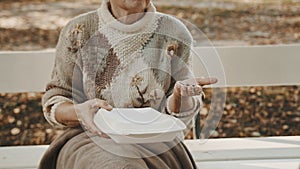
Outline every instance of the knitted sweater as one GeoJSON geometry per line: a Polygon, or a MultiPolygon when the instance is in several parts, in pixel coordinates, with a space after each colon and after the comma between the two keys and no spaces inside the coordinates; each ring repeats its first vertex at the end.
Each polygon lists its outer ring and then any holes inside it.
{"type": "MultiPolygon", "coordinates": [[[[168,98],[172,94],[174,85],[176,81],[192,78],[192,74],[190,70],[190,47],[192,42],[192,38],[187,29],[181,22],[173,17],[157,12],[151,2],[146,14],[138,21],[130,25],[123,24],[115,19],[109,11],[106,3],[102,3],[101,7],[97,10],[79,16],[70,21],[62,30],[59,39],[56,50],[56,57],[51,80],[47,85],[45,93],[42,100],[44,114],[49,123],[61,126],[63,125],[56,122],[53,108],[63,102],[67,101],[75,103],[81,103],[87,100],[97,98],[103,99],[115,107],[152,107],[163,113],[168,113],[168,98]]],[[[181,118],[186,124],[190,124],[192,117],[200,110],[200,99],[194,96],[194,107],[187,116],[181,118]]]]}

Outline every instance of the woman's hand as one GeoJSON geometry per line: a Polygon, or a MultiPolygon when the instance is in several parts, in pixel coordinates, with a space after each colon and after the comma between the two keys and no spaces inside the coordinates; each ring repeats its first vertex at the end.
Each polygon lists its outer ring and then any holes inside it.
{"type": "Polygon", "coordinates": [[[91,133],[99,135],[103,137],[109,138],[106,134],[101,131],[95,124],[93,120],[96,112],[101,108],[105,109],[109,111],[112,110],[113,107],[106,102],[106,101],[99,99],[92,99],[94,100],[89,100],[85,102],[80,104],[74,105],[77,116],[79,121],[83,127],[91,132],[91,133]]]}
{"type": "Polygon", "coordinates": [[[177,81],[175,84],[173,92],[173,97],[172,95],[171,100],[169,103],[169,107],[172,112],[177,113],[182,112],[180,111],[185,111],[189,110],[193,108],[193,104],[192,97],[190,96],[195,96],[200,95],[203,91],[202,86],[207,85],[213,84],[217,82],[217,78],[195,78],[193,79],[189,79],[181,81],[177,81]]]}
{"type": "Polygon", "coordinates": [[[200,95],[201,94],[203,90],[202,88],[204,85],[208,85],[213,84],[217,82],[217,79],[215,78],[192,78],[194,79],[189,79],[181,81],[177,81],[175,84],[173,94],[175,95],[173,96],[182,97],[193,96],[200,95]]]}

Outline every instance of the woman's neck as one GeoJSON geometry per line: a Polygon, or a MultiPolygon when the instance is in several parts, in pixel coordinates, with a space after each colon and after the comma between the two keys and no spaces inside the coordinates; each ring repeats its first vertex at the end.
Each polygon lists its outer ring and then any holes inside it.
{"type": "Polygon", "coordinates": [[[137,11],[128,11],[121,8],[116,7],[111,5],[112,4],[108,4],[108,7],[110,11],[115,18],[122,23],[127,24],[132,24],[134,23],[143,17],[145,14],[146,8],[145,10],[137,11]]]}

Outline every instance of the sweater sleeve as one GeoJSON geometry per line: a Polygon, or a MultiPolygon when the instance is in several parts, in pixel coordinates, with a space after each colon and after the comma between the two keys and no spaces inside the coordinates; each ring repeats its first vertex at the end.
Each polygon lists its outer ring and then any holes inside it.
{"type": "Polygon", "coordinates": [[[171,65],[171,69],[172,81],[169,89],[166,95],[167,98],[165,104],[165,113],[170,114],[178,118],[184,122],[186,124],[187,128],[186,132],[188,132],[193,126],[193,119],[196,114],[200,111],[202,104],[202,97],[200,96],[192,96],[193,98],[193,106],[190,110],[183,112],[182,111],[177,114],[170,112],[169,105],[170,96],[172,95],[174,86],[177,80],[178,81],[179,81],[187,79],[194,78],[192,71],[191,65],[192,61],[190,54],[191,50],[192,40],[191,36],[187,33],[186,32],[186,36],[183,41],[180,41],[175,44],[175,47],[176,48],[172,47],[177,50],[170,52],[175,54],[177,54],[176,55],[172,57],[171,65]]]}
{"type": "Polygon", "coordinates": [[[86,97],[83,91],[82,78],[82,74],[81,70],[80,61],[77,57],[77,52],[79,47],[75,43],[78,39],[75,38],[79,36],[73,30],[78,26],[71,22],[62,29],[56,48],[56,53],[54,66],[52,71],[51,78],[50,82],[46,85],[46,89],[45,93],[42,98],[42,103],[44,115],[49,123],[55,126],[62,127],[56,122],[53,110],[51,111],[52,107],[62,102],[67,101],[71,102],[78,103],[85,101],[86,97]]]}

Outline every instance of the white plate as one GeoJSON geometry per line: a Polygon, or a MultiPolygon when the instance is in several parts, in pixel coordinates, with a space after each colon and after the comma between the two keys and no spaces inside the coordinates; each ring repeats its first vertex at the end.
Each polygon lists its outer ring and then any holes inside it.
{"type": "Polygon", "coordinates": [[[177,136],[183,137],[182,131],[186,128],[184,123],[180,120],[172,116],[167,115],[159,112],[154,109],[150,108],[115,108],[111,111],[107,111],[104,109],[100,109],[95,116],[94,121],[95,123],[102,131],[106,133],[113,139],[118,143],[146,143],[153,142],[170,141],[177,136]]]}
{"type": "Polygon", "coordinates": [[[160,133],[152,134],[139,134],[133,135],[135,134],[127,135],[122,135],[112,134],[108,134],[116,143],[123,144],[130,144],[135,143],[133,144],[144,143],[149,143],[164,142],[168,142],[172,141],[176,138],[177,138],[181,141],[183,141],[184,137],[183,131],[177,131],[173,132],[160,133]]]}

